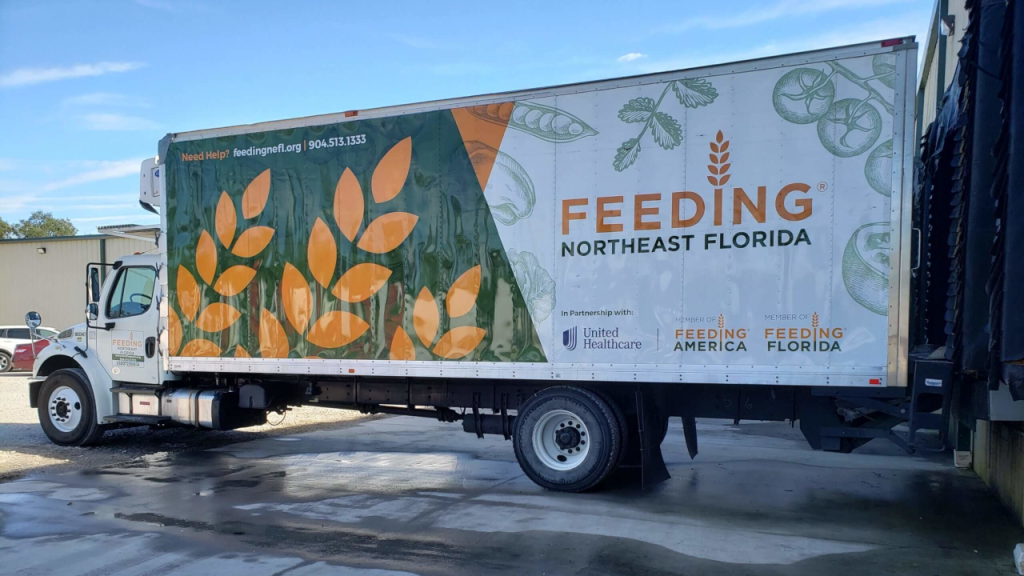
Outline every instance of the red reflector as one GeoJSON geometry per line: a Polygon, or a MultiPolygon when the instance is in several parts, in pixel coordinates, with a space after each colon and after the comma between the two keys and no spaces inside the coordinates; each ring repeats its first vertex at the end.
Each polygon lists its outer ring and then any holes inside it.
{"type": "Polygon", "coordinates": [[[903,39],[890,39],[881,42],[881,47],[888,47],[896,45],[899,45],[903,43],[903,39]]]}
{"type": "Polygon", "coordinates": [[[358,112],[359,111],[346,111],[344,114],[345,117],[352,117],[357,116],[358,112]]]}
{"type": "Polygon", "coordinates": [[[870,379],[869,380],[869,384],[872,385],[880,385],[880,379],[874,378],[870,379]]]}
{"type": "Polygon", "coordinates": [[[350,372],[348,373],[355,373],[355,370],[350,368],[348,371],[350,372]]]}

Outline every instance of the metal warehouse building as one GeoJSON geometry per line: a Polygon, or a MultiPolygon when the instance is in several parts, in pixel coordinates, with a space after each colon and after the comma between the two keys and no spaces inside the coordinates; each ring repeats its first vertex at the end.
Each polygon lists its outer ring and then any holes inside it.
{"type": "Polygon", "coordinates": [[[949,438],[959,467],[970,467],[994,490],[1020,521],[1024,521],[1024,368],[1024,318],[1017,304],[1024,275],[1019,264],[1024,247],[1019,224],[1012,217],[1021,213],[1020,177],[1024,169],[1018,140],[1023,138],[1024,98],[1018,70],[1024,69],[1024,46],[1019,37],[1024,25],[1024,7],[1013,0],[937,0],[924,50],[918,94],[917,130],[921,141],[915,194],[922,198],[933,198],[937,205],[957,207],[950,218],[930,216],[915,223],[921,231],[920,251],[929,265],[914,273],[922,296],[913,328],[960,372],[949,438]]]}
{"type": "Polygon", "coordinates": [[[153,250],[156,245],[144,237],[155,237],[156,228],[138,228],[130,226],[100,227],[100,234],[58,237],[0,240],[0,325],[23,325],[25,313],[33,309],[41,314],[43,325],[60,330],[84,321],[84,311],[86,303],[85,284],[85,269],[88,262],[113,262],[122,255],[153,250]],[[131,230],[131,237],[117,236],[122,230],[131,230]]]}

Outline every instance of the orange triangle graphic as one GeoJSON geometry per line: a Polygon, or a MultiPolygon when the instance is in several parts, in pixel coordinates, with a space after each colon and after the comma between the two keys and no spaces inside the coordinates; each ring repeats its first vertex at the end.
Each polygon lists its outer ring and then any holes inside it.
{"type": "Polygon", "coordinates": [[[451,109],[480,184],[481,190],[485,189],[500,147],[514,103],[506,103],[451,109]]]}

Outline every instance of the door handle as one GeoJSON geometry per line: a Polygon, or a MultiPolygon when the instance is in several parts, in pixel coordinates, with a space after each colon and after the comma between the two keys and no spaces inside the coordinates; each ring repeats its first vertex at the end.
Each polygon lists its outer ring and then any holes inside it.
{"type": "Polygon", "coordinates": [[[156,348],[156,337],[148,337],[145,341],[145,350],[147,358],[151,358],[154,356],[156,348]]]}

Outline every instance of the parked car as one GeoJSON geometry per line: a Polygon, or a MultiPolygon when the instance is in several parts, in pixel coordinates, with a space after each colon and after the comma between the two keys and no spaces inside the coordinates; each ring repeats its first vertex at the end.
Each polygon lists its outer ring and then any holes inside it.
{"type": "Polygon", "coordinates": [[[18,370],[31,371],[35,360],[41,350],[50,344],[51,340],[45,338],[36,340],[34,345],[35,349],[33,353],[33,343],[18,344],[15,348],[11,363],[13,370],[18,370]]]}
{"type": "MultiPolygon", "coordinates": [[[[16,347],[20,344],[31,344],[32,341],[30,329],[23,325],[21,326],[0,326],[0,373],[8,372],[12,367],[12,361],[16,347]]],[[[40,327],[36,329],[36,339],[45,339],[53,337],[57,335],[58,331],[48,327],[40,327]]]]}

